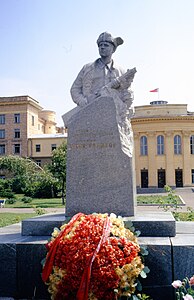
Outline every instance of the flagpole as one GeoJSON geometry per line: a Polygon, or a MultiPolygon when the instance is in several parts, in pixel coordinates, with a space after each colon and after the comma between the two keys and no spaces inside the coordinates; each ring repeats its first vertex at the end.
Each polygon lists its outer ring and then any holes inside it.
{"type": "Polygon", "coordinates": [[[158,100],[160,100],[159,95],[159,87],[158,90],[158,100]]]}

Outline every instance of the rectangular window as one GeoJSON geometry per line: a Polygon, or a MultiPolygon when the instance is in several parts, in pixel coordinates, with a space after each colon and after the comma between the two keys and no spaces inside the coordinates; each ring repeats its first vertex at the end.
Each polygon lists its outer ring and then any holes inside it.
{"type": "Polygon", "coordinates": [[[1,144],[3,145],[0,145],[0,155],[4,155],[5,153],[5,144],[1,144]]]}
{"type": "Polygon", "coordinates": [[[51,151],[55,150],[57,148],[56,145],[57,144],[52,144],[51,147],[51,151]]]}
{"type": "Polygon", "coordinates": [[[177,135],[174,137],[174,154],[179,155],[180,155],[182,151],[181,150],[181,136],[177,135]]]}
{"type": "Polygon", "coordinates": [[[14,123],[20,123],[20,114],[18,113],[16,114],[14,114],[14,123]]]}
{"type": "Polygon", "coordinates": [[[14,138],[20,138],[20,129],[15,129],[14,132],[14,138]]]}
{"type": "Polygon", "coordinates": [[[192,184],[194,184],[194,168],[193,170],[192,168],[191,173],[192,179],[191,177],[192,181],[192,184]]]}
{"type": "Polygon", "coordinates": [[[5,137],[5,130],[4,129],[0,129],[0,139],[4,139],[5,137]]]}
{"type": "Polygon", "coordinates": [[[37,160],[35,161],[37,165],[41,167],[41,160],[37,160]]]}
{"type": "Polygon", "coordinates": [[[0,114],[0,124],[5,124],[5,115],[4,114],[0,114]]]}
{"type": "Polygon", "coordinates": [[[36,152],[41,152],[41,145],[40,144],[36,144],[36,152]]]}
{"type": "Polygon", "coordinates": [[[146,136],[142,136],[140,139],[140,154],[143,155],[148,155],[148,150],[147,137],[146,136]]]}
{"type": "Polygon", "coordinates": [[[20,144],[15,144],[14,147],[14,154],[20,154],[20,144]]]}
{"type": "Polygon", "coordinates": [[[157,137],[157,155],[164,155],[164,136],[160,135],[158,136],[157,137]]]}
{"type": "Polygon", "coordinates": [[[193,154],[194,154],[194,136],[193,134],[190,138],[190,153],[193,154]]]}
{"type": "Polygon", "coordinates": [[[35,118],[36,117],[32,116],[32,126],[34,126],[35,122],[35,118]]]}

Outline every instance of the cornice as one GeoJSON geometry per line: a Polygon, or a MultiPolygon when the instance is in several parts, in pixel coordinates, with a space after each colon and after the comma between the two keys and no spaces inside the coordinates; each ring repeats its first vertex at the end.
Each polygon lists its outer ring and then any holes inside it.
{"type": "Polygon", "coordinates": [[[175,120],[173,121],[180,120],[193,120],[194,122],[194,114],[193,116],[189,115],[184,115],[182,116],[165,116],[149,117],[135,117],[135,116],[131,118],[131,122],[134,123],[147,122],[160,121],[164,121],[175,120]]]}

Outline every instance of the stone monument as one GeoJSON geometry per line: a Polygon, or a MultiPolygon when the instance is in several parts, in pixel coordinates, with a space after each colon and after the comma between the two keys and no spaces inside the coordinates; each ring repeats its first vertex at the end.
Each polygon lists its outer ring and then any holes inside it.
{"type": "Polygon", "coordinates": [[[68,128],[67,157],[66,212],[66,216],[70,217],[79,212],[88,214],[93,212],[112,213],[123,216],[134,216],[135,212],[135,184],[134,180],[135,176],[133,158],[133,142],[132,131],[130,123],[130,117],[132,113],[131,105],[133,100],[133,94],[130,88],[136,71],[135,68],[125,71],[120,67],[116,65],[112,59],[112,55],[119,45],[123,44],[123,40],[119,37],[113,38],[111,34],[104,32],[98,38],[97,43],[99,50],[100,58],[95,61],[84,66],[78,75],[72,86],[71,91],[72,99],[78,106],[63,116],[64,125],[68,128]]]}

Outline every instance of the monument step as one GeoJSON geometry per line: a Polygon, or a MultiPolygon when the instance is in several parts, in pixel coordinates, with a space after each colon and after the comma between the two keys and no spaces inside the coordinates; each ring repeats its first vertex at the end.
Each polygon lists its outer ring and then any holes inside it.
{"type": "MultiPolygon", "coordinates": [[[[141,236],[160,237],[171,237],[175,236],[176,230],[175,220],[170,212],[138,212],[135,216],[131,217],[125,217],[124,220],[127,223],[125,224],[130,226],[130,222],[132,222],[136,230],[138,230],[141,232],[141,236]]],[[[22,236],[49,236],[53,231],[54,227],[60,228],[62,224],[67,223],[70,219],[65,216],[65,214],[49,214],[45,215],[28,219],[22,221],[22,236]]]]}

